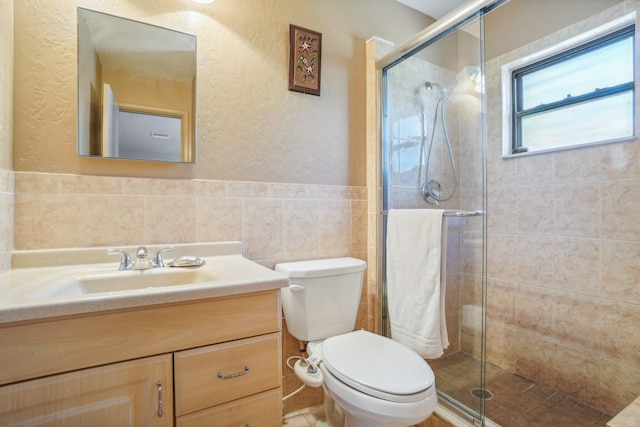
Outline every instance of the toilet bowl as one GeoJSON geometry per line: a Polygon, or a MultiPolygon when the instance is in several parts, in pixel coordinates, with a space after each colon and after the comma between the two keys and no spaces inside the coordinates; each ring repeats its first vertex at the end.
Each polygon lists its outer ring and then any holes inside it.
{"type": "Polygon", "coordinates": [[[309,355],[323,360],[319,366],[323,374],[325,395],[325,410],[330,426],[363,427],[404,427],[416,424],[427,418],[435,409],[437,402],[434,374],[426,362],[415,353],[402,345],[387,338],[366,331],[360,330],[329,338],[324,341],[310,342],[307,348],[309,355]]]}
{"type": "Polygon", "coordinates": [[[282,303],[288,330],[298,340],[308,342],[307,348],[310,358],[320,360],[319,367],[323,375],[324,403],[328,424],[333,427],[407,427],[423,421],[435,410],[437,399],[434,374],[428,364],[416,353],[403,345],[388,338],[362,330],[354,331],[366,263],[361,260],[347,257],[277,264],[275,269],[288,275],[290,279],[290,286],[281,290],[282,303]]]}

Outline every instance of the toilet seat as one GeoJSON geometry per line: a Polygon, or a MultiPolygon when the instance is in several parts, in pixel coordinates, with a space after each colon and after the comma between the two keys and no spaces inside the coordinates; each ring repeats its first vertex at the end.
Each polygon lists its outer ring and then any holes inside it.
{"type": "Polygon", "coordinates": [[[431,389],[435,380],[434,374],[428,364],[416,353],[404,346],[388,338],[362,330],[327,338],[322,344],[322,359],[326,369],[337,378],[351,387],[366,394],[393,402],[405,403],[423,400],[433,393],[431,389]]]}

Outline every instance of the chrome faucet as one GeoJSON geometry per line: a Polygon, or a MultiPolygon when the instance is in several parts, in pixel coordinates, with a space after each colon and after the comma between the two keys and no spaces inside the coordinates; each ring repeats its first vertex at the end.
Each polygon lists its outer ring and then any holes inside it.
{"type": "Polygon", "coordinates": [[[125,250],[121,249],[113,248],[111,248],[107,250],[108,255],[109,254],[118,254],[118,253],[122,254],[121,262],[120,263],[119,270],[130,270],[133,268],[133,264],[131,258],[127,252],[125,250]]]}
{"type": "Polygon", "coordinates": [[[165,267],[164,261],[162,256],[162,252],[166,252],[175,250],[173,246],[168,246],[166,247],[161,247],[156,253],[151,262],[151,264],[152,268],[165,267]]]}
{"type": "Polygon", "coordinates": [[[173,251],[175,247],[169,246],[160,248],[151,261],[147,260],[148,252],[146,247],[141,246],[136,249],[136,256],[137,260],[134,264],[130,255],[124,249],[111,248],[107,250],[107,254],[121,254],[122,256],[121,261],[119,266],[119,270],[142,270],[163,267],[165,266],[162,254],[164,252],[173,251]]]}

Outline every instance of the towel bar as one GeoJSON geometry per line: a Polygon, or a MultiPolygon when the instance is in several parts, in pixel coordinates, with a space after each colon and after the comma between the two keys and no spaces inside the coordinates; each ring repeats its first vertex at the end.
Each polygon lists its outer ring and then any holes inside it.
{"type": "MultiPolygon", "coordinates": [[[[443,214],[444,216],[463,217],[468,217],[479,216],[483,215],[484,212],[480,211],[472,211],[452,210],[445,210],[443,214]]],[[[381,215],[385,216],[388,215],[388,211],[383,211],[382,210],[381,215]]]]}

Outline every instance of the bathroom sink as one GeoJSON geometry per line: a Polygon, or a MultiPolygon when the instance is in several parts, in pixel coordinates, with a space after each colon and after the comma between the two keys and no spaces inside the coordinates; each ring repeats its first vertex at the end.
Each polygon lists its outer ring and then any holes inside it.
{"type": "Polygon", "coordinates": [[[125,271],[109,271],[81,272],[84,274],[67,274],[60,276],[46,277],[31,284],[27,289],[23,289],[22,296],[29,298],[58,297],[68,297],[100,293],[111,293],[127,291],[139,291],[167,287],[211,282],[221,279],[210,271],[198,268],[172,268],[166,267],[154,269],[125,271]]]}

